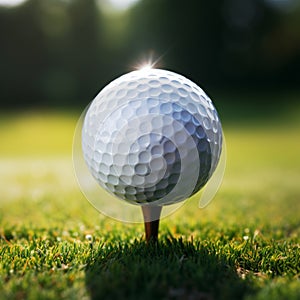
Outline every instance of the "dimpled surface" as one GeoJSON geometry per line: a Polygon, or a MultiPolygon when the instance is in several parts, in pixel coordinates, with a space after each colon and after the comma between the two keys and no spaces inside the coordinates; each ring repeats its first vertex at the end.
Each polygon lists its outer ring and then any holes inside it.
{"type": "Polygon", "coordinates": [[[222,145],[222,130],[218,115],[210,99],[201,88],[186,78],[173,72],[157,69],[134,71],[124,75],[113,81],[104,88],[92,102],[85,116],[82,132],[82,147],[85,161],[91,173],[101,186],[118,197],[134,204],[153,203],[160,205],[165,205],[184,200],[201,189],[210,178],[218,163],[222,145]]]}

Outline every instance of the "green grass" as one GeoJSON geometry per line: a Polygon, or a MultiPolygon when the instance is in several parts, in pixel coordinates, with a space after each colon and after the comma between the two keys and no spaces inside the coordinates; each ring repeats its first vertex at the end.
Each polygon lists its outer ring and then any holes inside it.
{"type": "Polygon", "coordinates": [[[158,245],[145,245],[142,224],[124,224],[101,215],[88,203],[79,190],[73,171],[71,152],[73,132],[78,115],[62,113],[20,113],[1,116],[0,123],[0,299],[208,299],[300,299],[300,141],[299,137],[300,129],[299,114],[293,110],[293,118],[290,122],[283,116],[275,120],[258,121],[254,124],[230,124],[225,130],[227,145],[227,167],[223,184],[215,198],[206,209],[199,209],[197,198],[192,199],[172,215],[162,220],[160,231],[160,241],[158,245]]]}

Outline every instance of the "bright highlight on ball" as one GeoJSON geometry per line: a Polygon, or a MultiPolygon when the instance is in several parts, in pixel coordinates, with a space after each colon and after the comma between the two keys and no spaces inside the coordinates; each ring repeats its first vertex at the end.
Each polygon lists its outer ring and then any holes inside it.
{"type": "Polygon", "coordinates": [[[100,186],[117,197],[132,204],[140,205],[163,206],[182,201],[199,191],[208,181],[217,167],[222,149],[222,128],[217,112],[210,99],[201,88],[188,79],[178,74],[164,70],[148,68],[144,68],[124,75],[113,81],[102,90],[92,102],[86,114],[82,129],[82,147],[84,158],[89,170],[100,186]]]}

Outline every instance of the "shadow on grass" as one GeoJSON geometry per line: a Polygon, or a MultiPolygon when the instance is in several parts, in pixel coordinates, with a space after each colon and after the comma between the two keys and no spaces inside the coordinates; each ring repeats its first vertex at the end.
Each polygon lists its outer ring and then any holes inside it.
{"type": "Polygon", "coordinates": [[[86,285],[92,299],[199,299],[203,300],[220,299],[240,299],[254,291],[250,281],[241,279],[237,274],[234,265],[230,263],[229,259],[217,253],[213,247],[213,243],[209,246],[203,245],[199,242],[185,241],[181,239],[165,238],[157,244],[148,245],[141,241],[106,248],[105,245],[91,257],[86,269],[86,285]]]}

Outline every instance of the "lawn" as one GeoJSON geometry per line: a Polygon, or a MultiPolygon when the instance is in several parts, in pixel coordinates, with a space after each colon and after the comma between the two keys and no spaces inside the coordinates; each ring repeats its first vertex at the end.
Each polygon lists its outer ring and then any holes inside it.
{"type": "Polygon", "coordinates": [[[289,113],[283,112],[269,118],[224,123],[227,146],[227,165],[223,184],[213,201],[204,209],[198,208],[198,198],[192,198],[177,211],[161,221],[160,242],[156,245],[145,245],[142,224],[124,224],[99,214],[80,193],[73,171],[72,158],[72,140],[78,113],[36,111],[2,114],[0,122],[0,299],[206,299],[300,299],[300,117],[299,110],[292,109],[289,113]]]}

